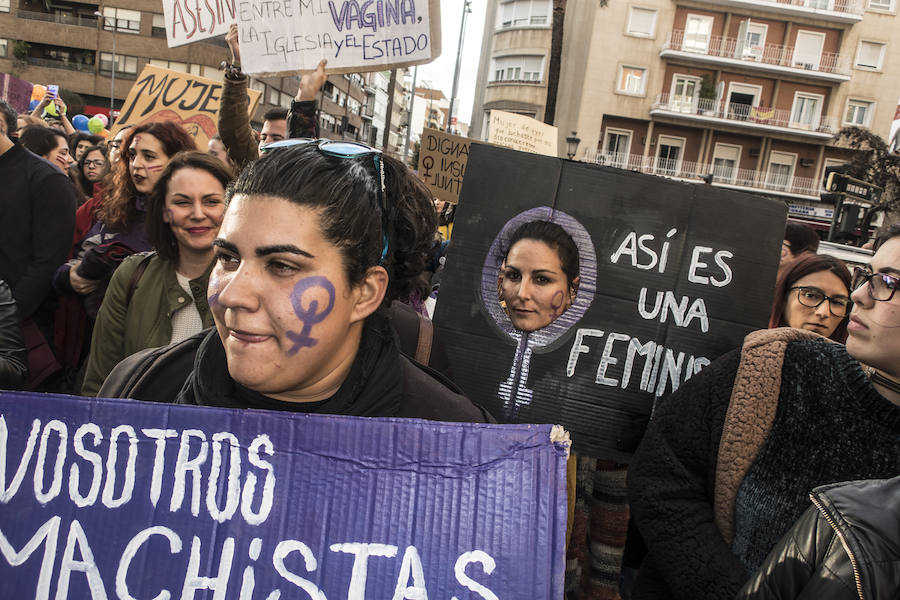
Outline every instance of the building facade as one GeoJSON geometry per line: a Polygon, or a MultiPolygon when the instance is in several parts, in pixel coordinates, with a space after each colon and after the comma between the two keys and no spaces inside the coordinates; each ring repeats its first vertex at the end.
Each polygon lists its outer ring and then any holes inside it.
{"type": "MultiPolygon", "coordinates": [[[[846,151],[834,145],[834,135],[845,126],[861,126],[887,139],[900,92],[900,64],[887,58],[896,52],[892,35],[898,26],[896,0],[636,0],[632,2],[569,2],[565,18],[562,60],[555,124],[559,127],[561,149],[566,136],[576,130],[581,140],[577,158],[688,180],[710,179],[713,185],[751,191],[788,201],[792,217],[820,224],[831,218],[830,207],[819,201],[824,168],[846,161],[846,151]]],[[[519,81],[507,84],[507,38],[533,36],[538,24],[522,21],[519,32],[515,15],[535,14],[536,0],[493,1],[496,14],[491,35],[490,71],[484,85],[483,114],[505,105],[542,117],[543,105],[526,97],[527,86],[519,81]],[[496,98],[501,87],[507,98],[496,98]],[[514,15],[511,25],[503,15],[514,15]]],[[[544,79],[549,56],[549,40],[542,61],[543,69],[533,78],[544,79]]],[[[512,72],[517,79],[526,79],[523,60],[521,70],[512,72]]],[[[516,55],[527,56],[530,47],[515,49],[516,55]]]]}

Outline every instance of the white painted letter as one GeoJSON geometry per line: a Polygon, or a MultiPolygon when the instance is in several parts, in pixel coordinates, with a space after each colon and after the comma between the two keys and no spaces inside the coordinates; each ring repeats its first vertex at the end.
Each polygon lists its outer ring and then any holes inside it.
{"type": "Polygon", "coordinates": [[[400,572],[394,594],[392,600],[427,600],[428,596],[427,593],[423,567],[421,561],[418,551],[414,546],[407,546],[403,556],[400,572]],[[409,580],[412,576],[412,585],[409,585],[409,580]]]}
{"type": "Polygon", "coordinates": [[[135,466],[137,455],[137,438],[134,429],[129,425],[120,425],[111,430],[109,442],[109,451],[106,466],[106,479],[102,495],[102,503],[109,508],[114,508],[125,504],[130,501],[133,493],[135,480],[135,466]],[[124,481],[121,496],[114,499],[116,476],[116,470],[118,443],[118,437],[123,433],[128,435],[128,454],[126,464],[124,481]]]}
{"type": "Polygon", "coordinates": [[[68,596],[71,571],[79,571],[85,573],[92,600],[107,600],[107,594],[99,570],[94,560],[92,551],[89,545],[83,529],[77,520],[73,520],[71,523],[63,556],[61,562],[56,595],[56,600],[65,600],[68,596]],[[75,544],[78,545],[80,555],[83,560],[74,560],[75,544]]]}
{"type": "Polygon", "coordinates": [[[251,444],[248,451],[248,460],[250,464],[264,470],[266,474],[259,511],[253,512],[252,507],[257,478],[256,474],[251,472],[247,474],[242,493],[241,504],[242,516],[249,525],[259,525],[267,519],[273,505],[275,480],[274,468],[269,462],[259,457],[260,446],[268,456],[274,456],[274,446],[267,435],[261,434],[256,437],[251,444]]]}
{"type": "Polygon", "coordinates": [[[154,464],[151,478],[150,495],[150,499],[152,506],[156,507],[158,501],[161,493],[161,488],[162,476],[165,462],[164,461],[167,438],[173,438],[178,436],[177,430],[169,429],[160,429],[150,428],[141,430],[145,436],[155,440],[155,449],[154,464]]]}
{"type": "MultiPolygon", "coordinates": [[[[499,600],[498,596],[481,584],[468,577],[465,572],[466,565],[475,562],[480,563],[485,574],[490,575],[494,570],[496,566],[495,560],[488,554],[480,550],[475,550],[464,553],[456,561],[454,570],[457,581],[464,587],[471,591],[476,593],[486,600],[499,600]]],[[[457,600],[455,596],[450,600],[457,600]]]]}
{"type": "MultiPolygon", "coordinates": [[[[44,523],[20,551],[16,552],[0,530],[0,552],[10,566],[14,567],[23,564],[46,538],[43,557],[41,563],[35,595],[35,600],[49,600],[49,595],[56,550],[58,542],[58,535],[61,518],[58,516],[54,516],[44,523]]],[[[35,423],[40,425],[36,419],[35,423]]]]}
{"type": "Polygon", "coordinates": [[[226,600],[227,589],[234,553],[234,537],[227,537],[223,544],[216,578],[199,576],[201,540],[195,535],[192,540],[190,557],[181,596],[181,600],[193,600],[197,590],[214,590],[213,600],[226,600]]]}
{"type": "MultiPolygon", "coordinates": [[[[169,541],[170,553],[175,554],[180,553],[182,549],[182,540],[173,530],[163,526],[154,526],[141,531],[132,538],[124,549],[117,571],[115,583],[117,597],[121,600],[138,600],[131,595],[127,585],[127,575],[132,561],[143,544],[147,542],[152,535],[162,535],[169,541]]],[[[171,591],[163,590],[151,600],[169,600],[171,596],[171,591]]]]}
{"type": "Polygon", "coordinates": [[[347,600],[365,600],[365,592],[367,573],[367,565],[369,556],[394,557],[398,550],[397,546],[374,543],[344,543],[342,544],[332,544],[329,549],[334,552],[341,552],[355,555],[347,598],[347,600]]]}
{"type": "Polygon", "coordinates": [[[733,254],[729,251],[719,251],[713,256],[716,263],[722,270],[724,274],[724,278],[721,280],[717,280],[713,278],[709,278],[712,284],[717,287],[723,287],[728,285],[732,280],[733,276],[731,268],[725,261],[726,258],[733,258],[733,254]]]}
{"type": "Polygon", "coordinates": [[[693,283],[701,284],[705,285],[709,283],[709,278],[705,276],[698,276],[695,271],[698,269],[706,268],[708,265],[700,260],[700,255],[712,252],[712,249],[708,247],[697,246],[693,248],[691,261],[688,273],[688,280],[693,283]]]}
{"type": "Polygon", "coordinates": [[[325,594],[313,583],[288,571],[284,563],[286,556],[292,552],[297,551],[301,554],[307,572],[312,573],[317,569],[317,562],[312,552],[304,543],[294,540],[283,540],[277,545],[273,554],[273,564],[277,573],[286,580],[305,591],[309,596],[311,600],[326,600],[325,594]]]}
{"type": "Polygon", "coordinates": [[[86,434],[91,434],[93,438],[93,446],[97,447],[103,438],[100,427],[93,423],[87,423],[80,426],[76,431],[73,437],[73,445],[75,454],[91,463],[93,474],[90,487],[86,496],[81,495],[79,487],[80,479],[79,466],[76,461],[71,465],[69,483],[69,495],[74,504],[79,507],[92,506],[96,501],[99,494],[102,477],[102,460],[99,454],[85,449],[83,439],[86,434]]]}
{"type": "Polygon", "coordinates": [[[198,516],[201,497],[201,479],[200,466],[206,461],[208,450],[208,443],[205,435],[201,430],[189,429],[182,432],[180,445],[175,467],[173,489],[170,505],[170,511],[175,512],[180,509],[185,493],[185,481],[187,472],[190,471],[192,476],[191,512],[194,516],[198,516]],[[200,449],[196,457],[189,459],[190,449],[190,441],[192,437],[200,440],[200,449]]]}
{"type": "Polygon", "coordinates": [[[609,366],[617,364],[619,359],[612,357],[612,350],[613,344],[617,341],[628,341],[631,336],[619,333],[610,333],[607,338],[598,369],[596,377],[596,383],[611,386],[618,386],[618,380],[606,377],[606,371],[609,366]]]}
{"type": "Polygon", "coordinates": [[[240,496],[240,476],[241,472],[240,455],[240,444],[236,436],[228,432],[219,432],[212,435],[212,449],[211,468],[208,480],[208,485],[206,499],[207,510],[212,518],[220,523],[232,518],[238,507],[240,496]],[[222,463],[221,451],[223,440],[227,440],[230,449],[229,456],[229,470],[226,482],[225,497],[225,507],[220,510],[217,504],[218,488],[218,481],[222,463]]]}
{"type": "Polygon", "coordinates": [[[570,352],[566,370],[567,377],[572,377],[575,371],[579,354],[589,352],[590,348],[582,343],[585,336],[601,337],[604,333],[602,330],[592,329],[583,329],[579,328],[576,333],[576,337],[570,352]]]}
{"type": "Polygon", "coordinates": [[[43,505],[57,496],[61,490],[63,474],[63,468],[67,451],[67,426],[59,420],[52,420],[45,425],[42,432],[34,474],[34,491],[36,500],[43,505]],[[46,460],[48,439],[52,431],[56,431],[59,443],[54,464],[51,485],[47,492],[43,492],[44,466],[46,460]]]}
{"type": "Polygon", "coordinates": [[[33,453],[40,427],[40,420],[36,419],[32,422],[32,426],[27,440],[26,445],[15,474],[7,487],[6,476],[8,457],[8,430],[4,416],[0,414],[0,503],[6,504],[15,496],[24,478],[28,464],[33,453]]]}

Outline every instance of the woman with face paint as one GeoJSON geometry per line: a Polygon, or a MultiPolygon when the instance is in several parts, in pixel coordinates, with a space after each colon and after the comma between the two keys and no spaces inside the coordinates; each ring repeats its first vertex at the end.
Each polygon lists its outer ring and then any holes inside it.
{"type": "Polygon", "coordinates": [[[547,326],[555,320],[574,302],[579,282],[579,255],[577,247],[569,234],[560,225],[547,221],[534,221],[522,225],[513,233],[500,271],[498,285],[498,297],[515,327],[521,331],[532,332],[547,326]]]}
{"type": "Polygon", "coordinates": [[[143,352],[120,363],[107,380],[99,394],[158,400],[177,393],[177,403],[380,417],[411,417],[442,420],[483,422],[490,418],[440,375],[402,356],[384,310],[394,298],[405,297],[424,267],[436,225],[429,192],[401,163],[362,144],[321,140],[287,140],[269,147],[262,158],[245,169],[228,193],[228,207],[216,241],[216,264],[209,280],[209,300],[216,328],[164,349],[143,352]],[[138,386],[128,382],[135,369],[146,370],[138,386]],[[192,359],[185,371],[186,355],[192,359]]]}
{"type": "Polygon", "coordinates": [[[187,152],[175,155],[163,171],[149,198],[146,223],[148,235],[157,252],[129,255],[114,272],[96,320],[82,392],[85,396],[95,396],[103,381],[115,365],[124,358],[145,348],[177,343],[214,325],[207,301],[207,287],[214,256],[212,241],[216,238],[225,210],[225,190],[233,174],[221,161],[205,153],[187,152]]]}
{"type": "Polygon", "coordinates": [[[196,149],[194,141],[180,125],[172,122],[160,122],[142,125],[128,130],[123,140],[123,148],[129,149],[122,154],[128,159],[116,162],[108,178],[105,196],[96,211],[97,221],[79,243],[73,259],[58,269],[54,278],[54,286],[59,293],[85,295],[85,307],[89,316],[94,317],[100,305],[110,276],[124,258],[134,253],[150,250],[152,246],[147,238],[144,223],[147,198],[170,158],[178,152],[196,149]]]}
{"type": "MultiPolygon", "coordinates": [[[[722,356],[657,403],[649,427],[629,467],[628,484],[631,509],[648,550],[634,589],[634,598],[733,598],[808,506],[812,489],[847,480],[884,479],[900,474],[900,227],[896,224],[877,244],[870,265],[854,272],[846,347],[812,331],[790,327],[751,332],[740,349],[722,356]]],[[[818,566],[792,563],[788,572],[819,575],[830,582],[832,591],[857,589],[840,583],[831,562],[817,574],[818,566]]],[[[755,579],[747,598],[765,597],[781,584],[797,584],[792,574],[786,581],[755,579]]],[[[816,586],[812,597],[845,597],[816,586]]],[[[815,563],[822,543],[801,558],[815,563]]],[[[825,291],[825,282],[819,282],[823,295],[840,297],[839,290],[825,291]]],[[[771,597],[808,597],[789,594],[771,597]]]]}

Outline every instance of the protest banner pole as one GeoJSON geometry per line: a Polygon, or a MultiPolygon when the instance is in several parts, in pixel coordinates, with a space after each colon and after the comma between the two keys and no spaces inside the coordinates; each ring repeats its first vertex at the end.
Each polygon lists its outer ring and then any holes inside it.
{"type": "Polygon", "coordinates": [[[464,0],[458,46],[450,104],[448,114],[448,119],[446,129],[447,132],[451,132],[450,128],[453,118],[458,89],[459,74],[461,66],[461,59],[466,19],[467,14],[471,12],[471,4],[470,0],[464,0]]]}

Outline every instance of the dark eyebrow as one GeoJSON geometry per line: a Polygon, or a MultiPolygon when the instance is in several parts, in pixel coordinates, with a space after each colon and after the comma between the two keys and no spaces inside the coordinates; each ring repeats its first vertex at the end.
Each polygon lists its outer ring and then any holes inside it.
{"type": "Polygon", "coordinates": [[[225,240],[220,238],[216,238],[212,243],[213,246],[222,248],[235,254],[239,255],[238,251],[237,246],[225,240]]]}
{"type": "Polygon", "coordinates": [[[307,258],[314,259],[315,257],[309,253],[292,244],[284,244],[278,245],[264,246],[256,249],[256,254],[259,258],[267,255],[279,253],[287,253],[296,254],[307,258]]]}
{"type": "MultiPolygon", "coordinates": [[[[879,273],[892,274],[896,276],[900,276],[900,270],[890,267],[883,267],[876,272],[879,273]]],[[[871,266],[870,269],[871,271],[871,266]]]]}

